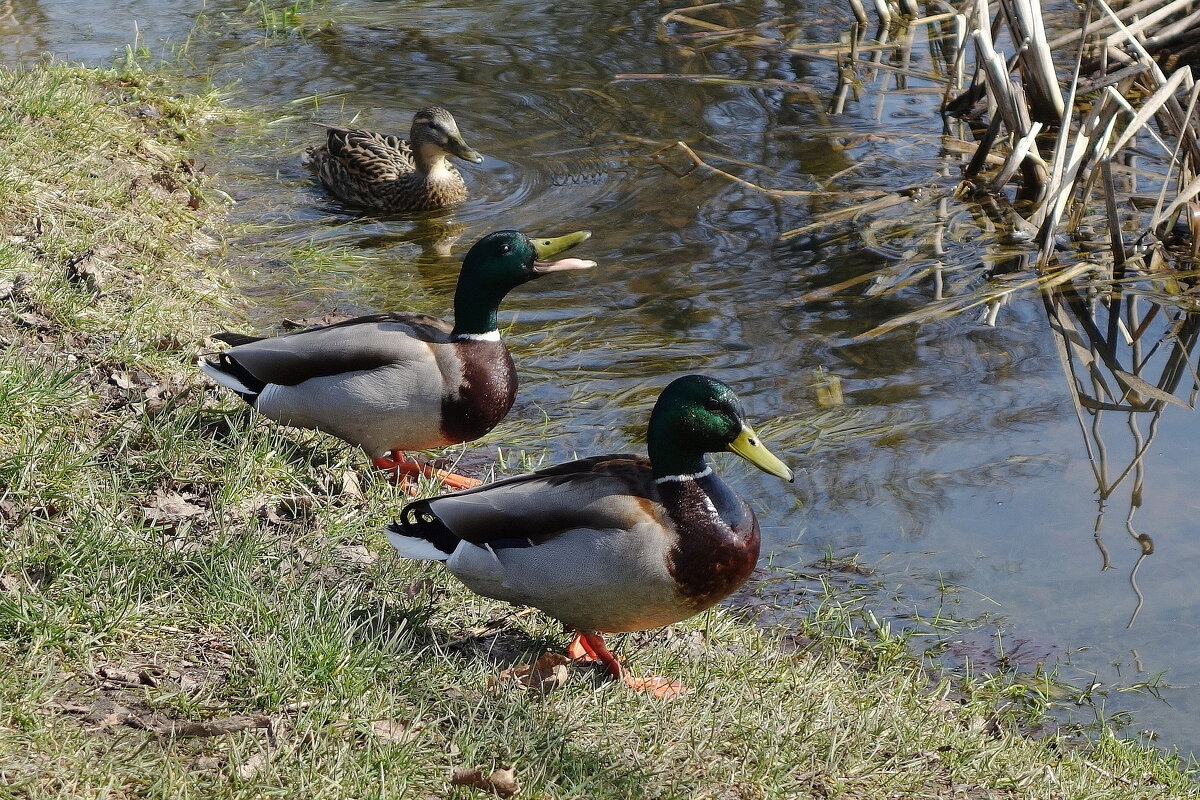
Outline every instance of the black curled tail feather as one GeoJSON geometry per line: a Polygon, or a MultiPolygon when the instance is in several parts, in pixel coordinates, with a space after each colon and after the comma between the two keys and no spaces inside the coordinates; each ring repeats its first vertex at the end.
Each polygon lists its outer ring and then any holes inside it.
{"type": "Polygon", "coordinates": [[[241,391],[233,389],[248,404],[253,405],[268,383],[256,377],[226,352],[216,354],[216,367],[221,371],[233,377],[250,391],[241,391]]]}
{"type": "Polygon", "coordinates": [[[413,502],[404,507],[400,514],[400,519],[388,526],[388,531],[397,535],[424,540],[448,556],[452,554],[463,540],[451,531],[432,509],[430,501],[426,499],[413,502]]]}

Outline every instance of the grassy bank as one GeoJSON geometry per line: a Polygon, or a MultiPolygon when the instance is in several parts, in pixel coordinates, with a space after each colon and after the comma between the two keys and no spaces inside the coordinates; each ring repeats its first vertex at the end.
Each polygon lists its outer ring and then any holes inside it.
{"type": "MultiPolygon", "coordinates": [[[[556,624],[467,594],[435,568],[394,559],[380,532],[404,497],[368,472],[362,455],[325,437],[267,426],[198,379],[192,365],[206,333],[236,320],[238,305],[220,271],[221,195],[193,158],[193,140],[211,128],[241,121],[215,97],[184,94],[152,75],[50,67],[0,75],[0,224],[0,520],[0,795],[28,798],[223,797],[439,797],[480,791],[450,786],[454,768],[511,769],[521,797],[1151,798],[1194,795],[1189,775],[1171,760],[1103,733],[1091,744],[1020,735],[1021,714],[987,683],[935,686],[899,641],[829,601],[789,635],[758,629],[727,611],[712,612],[673,629],[616,640],[635,667],[680,678],[693,689],[682,701],[663,702],[630,693],[583,666],[567,669],[564,683],[545,695],[505,686],[500,675],[564,644],[556,624]]],[[[495,789],[514,789],[503,772],[495,789]]]]}

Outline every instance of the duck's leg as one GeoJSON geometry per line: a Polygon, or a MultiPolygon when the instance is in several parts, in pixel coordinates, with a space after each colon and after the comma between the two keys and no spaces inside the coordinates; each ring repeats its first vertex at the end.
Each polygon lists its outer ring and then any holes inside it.
{"type": "Polygon", "coordinates": [[[688,689],[679,682],[658,676],[639,677],[629,674],[619,660],[613,655],[604,642],[601,634],[597,633],[587,634],[576,631],[567,649],[567,656],[577,661],[599,661],[616,678],[635,691],[647,692],[658,698],[674,698],[686,693],[688,689]]]}
{"type": "Polygon", "coordinates": [[[456,490],[473,488],[480,485],[480,481],[448,471],[438,469],[423,461],[409,457],[402,452],[396,451],[386,456],[372,459],[372,465],[389,473],[389,479],[395,482],[423,476],[437,480],[447,487],[456,490]]]}

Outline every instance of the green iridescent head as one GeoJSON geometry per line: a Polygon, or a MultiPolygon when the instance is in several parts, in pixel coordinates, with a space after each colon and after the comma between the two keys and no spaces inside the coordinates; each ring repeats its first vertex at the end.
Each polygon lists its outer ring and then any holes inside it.
{"type": "Polygon", "coordinates": [[[548,260],[589,238],[591,232],[581,231],[554,238],[528,236],[516,230],[505,230],[488,234],[473,245],[464,259],[455,294],[455,334],[483,334],[496,330],[496,313],[500,302],[509,291],[524,283],[550,273],[592,268],[596,262],[574,258],[548,260]]]}
{"type": "Polygon", "coordinates": [[[668,475],[695,474],[705,469],[704,453],[728,451],[741,456],[764,471],[790,482],[794,476],[792,471],[763,445],[748,422],[740,400],[730,386],[716,379],[701,375],[688,375],[675,380],[663,390],[651,414],[648,435],[649,453],[656,477],[668,475]]]}

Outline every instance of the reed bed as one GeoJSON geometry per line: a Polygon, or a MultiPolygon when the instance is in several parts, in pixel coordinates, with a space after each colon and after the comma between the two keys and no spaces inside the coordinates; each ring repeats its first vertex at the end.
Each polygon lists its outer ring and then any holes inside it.
{"type": "MultiPolygon", "coordinates": [[[[1200,247],[1200,151],[1195,68],[1200,59],[1200,4],[1193,0],[1137,2],[1115,10],[1103,0],[1090,2],[1065,34],[1050,36],[1039,0],[971,0],[955,6],[941,1],[923,6],[878,0],[871,10],[860,0],[848,0],[856,22],[838,42],[802,42],[800,28],[784,18],[746,22],[731,3],[709,3],[672,11],[660,19],[659,37],[700,50],[714,46],[777,50],[804,59],[837,63],[837,84],[820,103],[822,120],[843,113],[850,98],[861,97],[873,79],[876,91],[942,91],[946,119],[943,143],[949,165],[958,167],[962,178],[951,193],[937,179],[900,189],[842,193],[829,186],[812,191],[760,186],[718,166],[685,142],[670,143],[651,157],[679,154],[689,167],[776,198],[800,202],[819,196],[834,204],[815,205],[809,222],[778,234],[783,241],[835,229],[851,221],[883,240],[889,231],[875,222],[885,211],[895,219],[923,215],[939,221],[928,234],[927,261],[908,259],[843,285],[818,288],[797,302],[827,299],[871,285],[876,296],[910,292],[915,285],[934,288],[928,304],[860,335],[864,339],[982,307],[981,319],[994,324],[1000,308],[1018,288],[1050,290],[1068,283],[1096,292],[1143,291],[1191,307],[1190,289],[1200,247]],[[989,220],[985,231],[995,243],[987,281],[956,279],[957,266],[940,258],[955,204],[989,220]],[[911,67],[919,31],[936,57],[934,70],[911,67]],[[868,37],[873,12],[877,27],[868,37]]],[[[733,75],[625,75],[617,80],[734,81],[733,75]]],[[[766,79],[762,87],[821,95],[812,85],[766,79]]]]}

